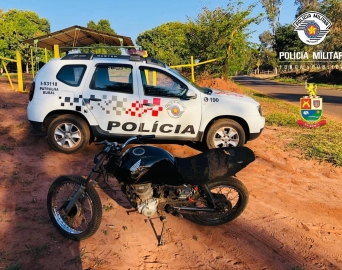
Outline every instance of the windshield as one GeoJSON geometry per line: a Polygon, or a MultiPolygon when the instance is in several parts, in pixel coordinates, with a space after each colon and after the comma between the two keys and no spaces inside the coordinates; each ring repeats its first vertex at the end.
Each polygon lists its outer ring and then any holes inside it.
{"type": "Polygon", "coordinates": [[[175,70],[171,68],[167,69],[176,75],[179,76],[189,83],[193,86],[198,90],[202,92],[203,93],[207,93],[207,90],[206,89],[201,87],[195,83],[189,80],[185,77],[179,73],[175,70]]]}

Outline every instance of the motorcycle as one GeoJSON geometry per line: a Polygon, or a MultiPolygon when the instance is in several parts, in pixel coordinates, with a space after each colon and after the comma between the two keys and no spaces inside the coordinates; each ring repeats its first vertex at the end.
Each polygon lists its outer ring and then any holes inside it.
{"type": "Polygon", "coordinates": [[[144,145],[142,140],[154,138],[154,135],[139,136],[130,137],[124,144],[105,141],[99,142],[105,146],[94,158],[95,165],[86,179],[76,175],[66,175],[58,177],[50,186],[47,197],[47,207],[50,218],[53,224],[62,235],[70,239],[79,241],[90,237],[97,231],[100,225],[102,216],[102,206],[101,201],[94,187],[102,176],[108,184],[108,176],[115,177],[118,181],[123,192],[132,206],[141,214],[150,218],[157,213],[163,223],[162,231],[159,241],[159,245],[164,245],[163,235],[166,218],[164,213],[169,213],[179,217],[183,217],[195,223],[206,226],[215,226],[227,223],[238,217],[245,210],[249,197],[248,192],[243,183],[233,176],[256,159],[253,151],[246,147],[216,148],[188,158],[176,158],[164,149],[154,146],[144,145]],[[126,146],[134,141],[142,144],[125,150],[126,146]]]}

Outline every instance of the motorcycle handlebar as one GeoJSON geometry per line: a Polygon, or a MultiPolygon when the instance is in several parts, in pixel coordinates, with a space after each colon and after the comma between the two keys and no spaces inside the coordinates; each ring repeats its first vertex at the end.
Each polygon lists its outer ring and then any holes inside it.
{"type": "Polygon", "coordinates": [[[141,140],[142,139],[146,139],[155,138],[155,135],[153,134],[149,134],[151,135],[140,135],[141,140]]]}
{"type": "Polygon", "coordinates": [[[96,144],[94,145],[102,145],[103,144],[107,145],[110,143],[106,140],[103,141],[94,143],[96,144]]]}
{"type": "MultiPolygon", "coordinates": [[[[124,143],[120,146],[121,149],[125,148],[130,142],[138,140],[138,141],[142,139],[150,139],[155,138],[155,135],[153,134],[149,134],[151,135],[140,135],[132,137],[131,137],[124,143]]],[[[107,146],[113,146],[118,145],[117,143],[113,142],[109,142],[106,140],[103,141],[95,143],[97,145],[101,145],[103,144],[107,146]]]]}
{"type": "Polygon", "coordinates": [[[155,135],[153,134],[149,135],[140,135],[129,138],[125,143],[121,145],[121,147],[122,149],[126,147],[130,142],[135,141],[141,141],[139,140],[144,139],[155,138],[155,135]]]}

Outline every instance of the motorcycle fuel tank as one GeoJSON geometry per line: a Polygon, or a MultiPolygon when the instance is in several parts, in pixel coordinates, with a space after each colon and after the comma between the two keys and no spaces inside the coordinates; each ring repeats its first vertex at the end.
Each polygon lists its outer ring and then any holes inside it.
{"type": "Polygon", "coordinates": [[[115,175],[119,180],[129,184],[145,183],[150,182],[157,184],[175,184],[179,178],[176,170],[174,157],[170,153],[163,149],[152,146],[137,146],[129,149],[122,157],[122,161],[120,166],[116,171],[115,175]]]}

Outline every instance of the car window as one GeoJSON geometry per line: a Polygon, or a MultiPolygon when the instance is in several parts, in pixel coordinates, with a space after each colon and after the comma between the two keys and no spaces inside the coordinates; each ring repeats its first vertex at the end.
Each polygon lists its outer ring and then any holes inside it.
{"type": "Polygon", "coordinates": [[[95,72],[93,76],[90,88],[92,89],[116,92],[133,93],[133,85],[132,70],[132,66],[128,65],[110,64],[98,64],[96,68],[95,72]]]}
{"type": "Polygon", "coordinates": [[[68,85],[73,86],[75,87],[80,85],[81,82],[86,69],[86,65],[64,65],[57,74],[56,77],[58,80],[68,85]]]}
{"type": "Polygon", "coordinates": [[[161,70],[144,67],[140,67],[140,72],[142,80],[145,95],[155,96],[174,97],[179,97],[183,95],[188,89],[186,85],[182,82],[170,74],[161,70]]]}

